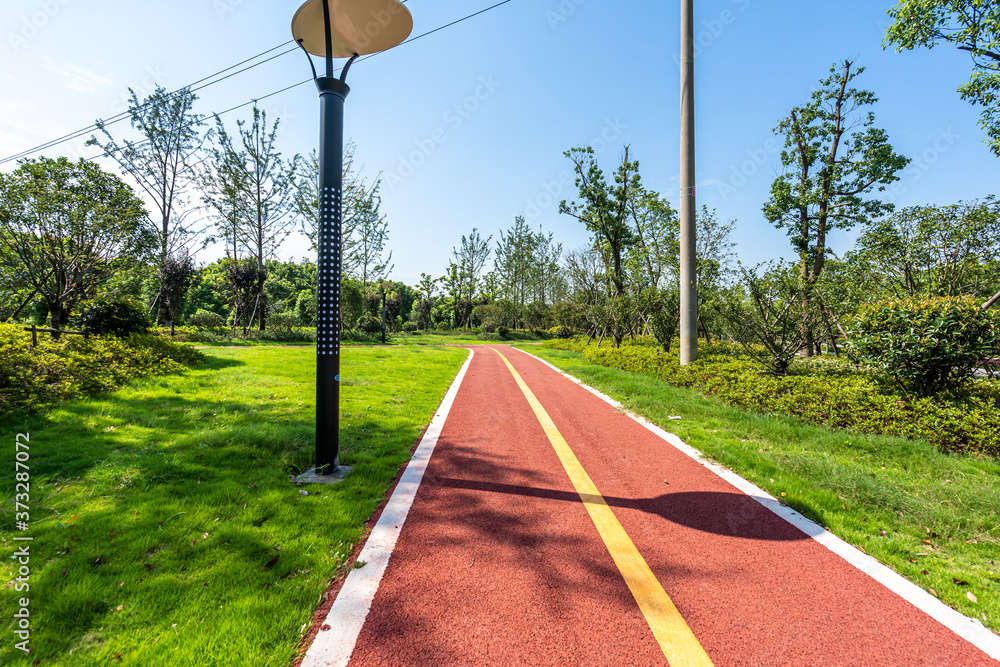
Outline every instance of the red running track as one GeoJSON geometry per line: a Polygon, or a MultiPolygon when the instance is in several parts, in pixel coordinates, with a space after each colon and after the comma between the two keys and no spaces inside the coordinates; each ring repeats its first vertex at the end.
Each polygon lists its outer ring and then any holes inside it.
{"type": "MultiPolygon", "coordinates": [[[[496,351],[479,347],[462,384],[351,657],[350,665],[666,665],[667,661],[528,402],[496,351]]],[[[611,406],[534,359],[509,348],[500,348],[544,407],[715,665],[997,666],[998,662],[772,513],[611,406]]]]}

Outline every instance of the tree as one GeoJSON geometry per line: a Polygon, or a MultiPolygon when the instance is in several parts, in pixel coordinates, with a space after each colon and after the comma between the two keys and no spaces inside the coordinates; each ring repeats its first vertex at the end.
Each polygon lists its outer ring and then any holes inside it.
{"type": "Polygon", "coordinates": [[[513,303],[513,316],[512,329],[516,329],[518,321],[522,321],[532,270],[532,266],[538,240],[525,221],[524,216],[517,216],[513,226],[505,233],[501,231],[495,255],[494,270],[498,275],[502,296],[513,303]]]}
{"type": "Polygon", "coordinates": [[[869,272],[882,279],[887,291],[898,296],[943,296],[952,297],[970,295],[985,298],[995,292],[1000,272],[1000,205],[992,197],[983,202],[960,203],[947,206],[921,206],[907,208],[886,219],[870,223],[859,239],[856,258],[869,267],[869,272]]]}
{"type": "MultiPolygon", "coordinates": [[[[161,298],[165,300],[168,311],[172,314],[181,314],[185,299],[191,286],[196,278],[197,270],[193,257],[182,248],[170,256],[158,266],[158,275],[161,287],[161,298]]],[[[173,321],[169,321],[166,326],[173,327],[173,321]]]]}
{"type": "Polygon", "coordinates": [[[265,330],[267,306],[264,285],[267,277],[266,262],[273,257],[283,241],[291,234],[295,221],[292,215],[295,203],[296,173],[300,159],[296,156],[288,161],[284,161],[274,145],[280,120],[275,120],[269,130],[266,113],[254,105],[252,119],[249,124],[241,120],[237,122],[239,145],[235,145],[220,119],[216,116],[216,143],[212,153],[214,163],[203,179],[210,183],[210,192],[218,193],[216,211],[222,218],[226,236],[231,229],[234,252],[242,246],[257,263],[261,282],[257,287],[258,306],[256,310],[260,331],[265,330]]]}
{"type": "MultiPolygon", "coordinates": [[[[787,231],[798,257],[803,288],[800,292],[803,324],[809,320],[811,289],[820,276],[828,253],[827,236],[834,229],[850,229],[861,221],[875,219],[892,210],[892,204],[864,197],[876,189],[880,191],[899,178],[895,175],[909,163],[908,159],[894,152],[885,131],[874,127],[874,114],[863,109],[873,105],[878,99],[871,92],[850,87],[854,79],[865,71],[849,60],[838,66],[833,66],[829,77],[821,81],[821,88],[813,93],[811,103],[796,108],[775,128],[775,133],[785,137],[785,145],[780,158],[786,171],[773,182],[770,199],[763,209],[766,218],[777,227],[787,231]]],[[[811,355],[814,349],[811,331],[804,331],[804,354],[811,355]]]]}
{"type": "MultiPolygon", "coordinates": [[[[342,180],[342,245],[344,274],[348,277],[358,278],[365,286],[392,271],[391,252],[386,257],[385,252],[388,239],[388,222],[380,210],[381,204],[380,190],[381,175],[369,183],[362,173],[363,169],[354,169],[356,146],[350,141],[344,149],[342,180]]],[[[301,166],[295,198],[295,210],[302,219],[304,233],[309,237],[315,250],[319,210],[318,188],[319,162],[317,154],[313,152],[301,166]]]]}
{"type": "Polygon", "coordinates": [[[356,200],[353,227],[344,237],[343,254],[343,265],[345,275],[361,280],[363,288],[367,288],[368,284],[384,277],[394,269],[391,263],[392,251],[386,254],[389,232],[387,217],[380,212],[381,198],[379,194],[380,180],[378,180],[366,195],[356,200]]]}
{"type": "Polygon", "coordinates": [[[638,171],[638,162],[629,160],[630,147],[625,146],[622,162],[616,172],[613,185],[607,182],[602,170],[597,166],[594,151],[591,147],[571,149],[563,154],[573,162],[581,203],[561,201],[559,212],[571,216],[584,223],[589,231],[594,234],[596,245],[605,257],[608,268],[608,277],[613,285],[616,297],[624,294],[626,278],[623,268],[623,253],[635,240],[628,218],[633,192],[641,189],[638,171]]]}
{"type": "MultiPolygon", "coordinates": [[[[188,89],[170,93],[158,85],[154,92],[141,103],[134,91],[130,89],[129,115],[132,128],[140,133],[142,140],[117,142],[100,119],[95,124],[107,140],[103,143],[93,136],[87,143],[101,148],[106,156],[113,158],[125,173],[131,177],[154,206],[158,217],[160,263],[165,262],[169,256],[190,241],[191,231],[183,226],[187,190],[197,178],[194,158],[206,138],[199,132],[204,120],[191,110],[198,97],[188,89]]],[[[164,323],[175,319],[160,294],[157,322],[164,323]]]]}
{"type": "Polygon", "coordinates": [[[460,246],[453,249],[453,254],[461,276],[462,286],[460,295],[471,302],[475,297],[475,292],[481,272],[491,253],[491,247],[492,235],[483,240],[476,227],[473,229],[469,236],[462,236],[460,246]]]}
{"type": "Polygon", "coordinates": [[[17,271],[31,288],[45,300],[53,330],[67,325],[70,314],[77,304],[96,295],[97,289],[117,271],[123,271],[149,257],[156,245],[155,230],[150,228],[143,203],[121,179],[100,169],[99,165],[82,160],[74,164],[63,158],[56,159],[41,158],[21,162],[14,172],[0,176],[0,243],[4,248],[0,261],[9,262],[8,270],[17,271]]]}
{"type": "Polygon", "coordinates": [[[963,99],[983,108],[979,125],[987,132],[987,142],[994,153],[1000,157],[1000,3],[995,0],[899,0],[896,6],[888,11],[894,22],[887,30],[884,45],[895,45],[897,52],[923,47],[930,49],[942,42],[952,44],[971,55],[973,73],[969,81],[957,88],[963,99]]]}

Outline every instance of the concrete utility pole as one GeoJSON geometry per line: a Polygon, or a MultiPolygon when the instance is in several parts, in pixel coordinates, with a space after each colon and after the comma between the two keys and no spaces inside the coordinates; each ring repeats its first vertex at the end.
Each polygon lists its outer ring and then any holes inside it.
{"type": "Polygon", "coordinates": [[[696,256],[696,224],[694,86],[694,21],[693,0],[681,0],[681,140],[680,254],[680,365],[688,365],[698,359],[698,318],[696,256]]]}

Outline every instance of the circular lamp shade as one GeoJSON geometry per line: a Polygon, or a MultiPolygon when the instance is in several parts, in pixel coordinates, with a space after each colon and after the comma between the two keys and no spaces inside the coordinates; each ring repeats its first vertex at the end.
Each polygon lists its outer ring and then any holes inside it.
{"type": "MultiPolygon", "coordinates": [[[[347,58],[355,54],[364,55],[387,50],[403,42],[413,30],[412,17],[406,7],[396,0],[327,0],[329,4],[332,52],[334,58],[347,58]]],[[[297,11],[292,22],[293,37],[311,54],[323,57],[327,56],[323,0],[308,0],[297,11]]]]}

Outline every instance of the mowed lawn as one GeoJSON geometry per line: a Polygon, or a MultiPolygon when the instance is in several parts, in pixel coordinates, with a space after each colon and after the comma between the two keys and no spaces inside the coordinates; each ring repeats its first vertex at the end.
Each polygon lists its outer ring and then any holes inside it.
{"type": "Polygon", "coordinates": [[[314,451],[315,350],[256,347],[206,350],[210,363],[178,375],[141,380],[115,393],[68,404],[28,419],[1,421],[7,470],[0,492],[4,550],[0,663],[19,665],[287,665],[295,658],[303,633],[328,584],[339,571],[387,489],[467,357],[465,349],[417,348],[345,348],[342,365],[342,463],[353,466],[353,473],[339,486],[307,486],[308,497],[289,482],[289,475],[308,468],[314,451]],[[15,434],[30,434],[30,528],[15,532],[15,434]],[[30,535],[30,592],[14,591],[19,563],[6,557],[17,548],[12,537],[30,535]],[[30,656],[17,650],[12,617],[22,597],[30,598],[30,656]]]}

